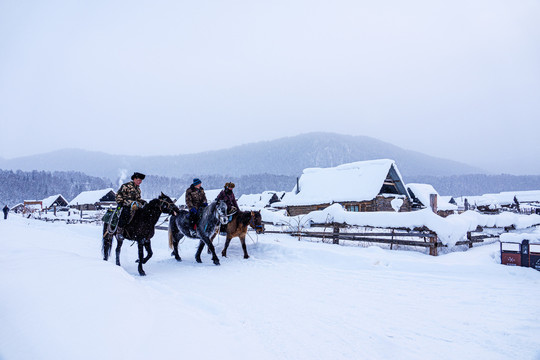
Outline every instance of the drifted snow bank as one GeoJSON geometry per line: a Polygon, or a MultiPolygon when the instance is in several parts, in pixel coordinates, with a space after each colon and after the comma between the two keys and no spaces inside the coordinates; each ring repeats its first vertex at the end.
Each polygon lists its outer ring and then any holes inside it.
{"type": "Polygon", "coordinates": [[[323,210],[293,217],[286,216],[285,211],[274,212],[266,209],[260,211],[264,221],[271,222],[277,225],[287,225],[297,228],[308,227],[312,224],[330,223],[334,222],[360,226],[368,226],[384,228],[404,228],[411,229],[425,227],[437,233],[440,240],[443,244],[450,246],[461,240],[466,240],[467,232],[475,230],[478,226],[485,227],[496,227],[500,228],[513,226],[517,229],[523,229],[540,224],[540,215],[523,215],[511,213],[504,213],[497,215],[485,215],[472,211],[468,211],[458,215],[451,215],[445,218],[438,216],[429,209],[411,212],[346,212],[340,204],[334,204],[323,210]]]}

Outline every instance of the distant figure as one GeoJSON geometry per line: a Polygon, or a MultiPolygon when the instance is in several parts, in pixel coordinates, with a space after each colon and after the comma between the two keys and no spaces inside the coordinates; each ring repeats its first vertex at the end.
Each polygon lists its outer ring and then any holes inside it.
{"type": "Polygon", "coordinates": [[[4,215],[4,219],[7,219],[8,214],[10,209],[9,208],[6,204],[5,207],[3,209],[4,215]]]}
{"type": "Polygon", "coordinates": [[[116,195],[116,202],[122,209],[118,223],[116,232],[117,236],[123,239],[124,228],[127,224],[132,215],[139,207],[143,207],[146,203],[146,201],[142,199],[141,194],[140,186],[146,175],[136,172],[131,177],[132,181],[126,183],[121,186],[116,195]]]}
{"type": "Polygon", "coordinates": [[[186,189],[185,198],[186,204],[189,210],[190,214],[189,221],[190,219],[190,229],[195,237],[196,232],[196,228],[202,208],[206,207],[208,205],[206,196],[200,179],[194,177],[193,182],[187,190],[186,189]]]}

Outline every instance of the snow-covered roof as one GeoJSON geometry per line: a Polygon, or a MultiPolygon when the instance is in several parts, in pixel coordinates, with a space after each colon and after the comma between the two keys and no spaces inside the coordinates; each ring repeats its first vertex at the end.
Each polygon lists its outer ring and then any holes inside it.
{"type": "MultiPolygon", "coordinates": [[[[214,201],[223,189],[212,189],[206,190],[205,188],[205,194],[208,201],[210,203],[214,201]]],[[[178,206],[186,206],[185,197],[186,192],[185,192],[176,200],[175,204],[178,206]]]]}
{"type": "Polygon", "coordinates": [[[459,208],[455,205],[451,204],[442,197],[437,192],[432,185],[428,184],[414,183],[410,183],[412,184],[407,184],[407,188],[412,192],[411,196],[413,196],[420,201],[422,205],[426,207],[430,207],[430,194],[437,194],[437,210],[456,210],[459,208]]]}
{"type": "Polygon", "coordinates": [[[263,193],[257,194],[245,194],[240,197],[237,202],[240,207],[248,207],[255,208],[259,209],[268,206],[270,201],[275,194],[277,196],[278,200],[282,198],[285,192],[281,191],[282,192],[274,191],[264,191],[263,193]]]}
{"type": "Polygon", "coordinates": [[[345,164],[330,168],[308,168],[304,170],[299,180],[299,191],[296,195],[296,186],[293,190],[294,195],[285,197],[282,201],[289,205],[298,205],[321,204],[344,201],[361,201],[372,200],[380,193],[386,179],[389,174],[393,177],[399,190],[401,195],[408,196],[403,184],[402,178],[398,170],[394,161],[389,159],[378,159],[380,160],[362,161],[345,164]]]}
{"type": "Polygon", "coordinates": [[[57,194],[57,195],[50,196],[42,200],[42,204],[43,208],[48,208],[52,206],[55,202],[58,202],[58,198],[59,199],[67,204],[68,202],[61,194],[57,194]]]}
{"type": "Polygon", "coordinates": [[[69,203],[70,206],[88,204],[94,204],[100,202],[101,198],[102,198],[110,192],[112,191],[114,194],[114,191],[111,187],[106,189],[87,191],[82,192],[71,201],[69,203]]]}
{"type": "Polygon", "coordinates": [[[521,203],[527,203],[536,202],[540,203],[540,190],[532,190],[530,191],[512,191],[496,193],[492,193],[484,194],[480,196],[464,196],[455,198],[456,202],[463,204],[465,199],[467,199],[470,205],[483,206],[488,206],[492,205],[497,206],[510,205],[514,203],[514,196],[521,203]]]}

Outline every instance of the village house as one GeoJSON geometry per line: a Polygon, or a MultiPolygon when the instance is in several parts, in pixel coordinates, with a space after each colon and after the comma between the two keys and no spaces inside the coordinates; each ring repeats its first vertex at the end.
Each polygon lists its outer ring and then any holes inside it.
{"type": "Polygon", "coordinates": [[[247,194],[241,195],[239,199],[237,200],[238,204],[241,208],[259,210],[263,208],[269,207],[273,204],[281,201],[286,193],[283,191],[265,191],[259,194],[247,194]]]}
{"type": "Polygon", "coordinates": [[[386,211],[411,211],[411,202],[400,174],[394,161],[387,159],[362,161],[340,165],[332,168],[309,168],[304,170],[292,192],[285,195],[281,202],[281,206],[285,205],[289,216],[303,215],[316,210],[321,210],[335,203],[339,203],[348,211],[363,212],[386,211]]]}
{"type": "Polygon", "coordinates": [[[50,210],[55,208],[53,207],[66,207],[68,206],[68,202],[61,194],[57,194],[57,195],[50,196],[42,200],[42,206],[43,210],[50,210]]]}
{"type": "Polygon", "coordinates": [[[117,196],[111,187],[106,189],[89,191],[82,192],[71,201],[67,204],[72,208],[75,208],[79,210],[96,210],[101,209],[105,207],[116,206],[115,196],[117,196]]]}
{"type": "Polygon", "coordinates": [[[412,183],[407,185],[407,190],[412,201],[412,209],[415,210],[428,208],[432,208],[434,212],[443,217],[456,213],[458,209],[457,205],[449,203],[450,197],[441,197],[431,184],[426,184],[412,183]]]}
{"type": "Polygon", "coordinates": [[[458,205],[463,208],[466,208],[488,214],[496,214],[502,211],[509,211],[525,213],[540,213],[540,190],[531,190],[529,191],[512,191],[488,194],[484,194],[479,196],[462,196],[454,198],[458,205]]]}

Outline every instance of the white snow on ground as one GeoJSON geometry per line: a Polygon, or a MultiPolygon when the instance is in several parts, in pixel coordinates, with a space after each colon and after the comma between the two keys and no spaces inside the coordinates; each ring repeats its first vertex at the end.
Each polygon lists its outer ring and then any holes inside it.
{"type": "MultiPolygon", "coordinates": [[[[181,245],[182,262],[176,262],[169,254],[166,231],[157,231],[153,240],[154,256],[145,266],[148,277],[137,276],[136,247],[126,242],[122,250],[122,268],[101,259],[101,227],[92,224],[74,225],[43,222],[12,215],[0,224],[0,360],[34,359],[387,359],[540,359],[540,305],[540,272],[533,269],[500,265],[498,243],[436,257],[410,252],[300,241],[286,235],[265,234],[247,241],[251,259],[244,260],[238,239],[233,239],[227,258],[221,258],[221,266],[214,266],[207,254],[203,254],[203,265],[193,260],[197,241],[187,239],[181,245]]],[[[219,252],[223,246],[222,237],[217,246],[219,252]]]]}

